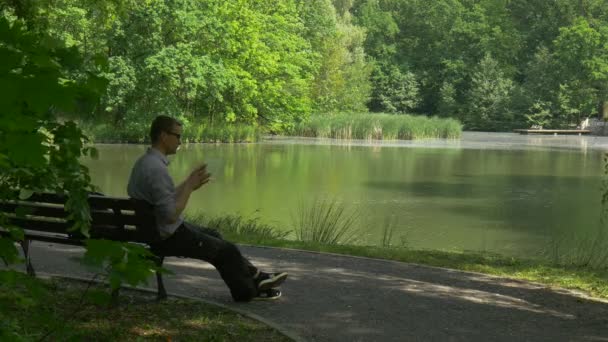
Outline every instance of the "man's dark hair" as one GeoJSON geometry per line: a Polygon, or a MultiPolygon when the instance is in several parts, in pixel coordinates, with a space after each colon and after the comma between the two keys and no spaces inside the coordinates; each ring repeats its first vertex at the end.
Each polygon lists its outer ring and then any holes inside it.
{"type": "Polygon", "coordinates": [[[161,132],[170,133],[175,125],[182,126],[181,122],[171,117],[161,115],[156,117],[153,121],[151,125],[150,132],[150,138],[153,145],[159,140],[161,132]]]}

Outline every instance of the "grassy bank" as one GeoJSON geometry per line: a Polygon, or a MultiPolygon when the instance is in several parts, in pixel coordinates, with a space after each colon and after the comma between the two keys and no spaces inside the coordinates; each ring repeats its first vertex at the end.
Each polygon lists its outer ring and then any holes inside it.
{"type": "MultiPolygon", "coordinates": [[[[214,124],[190,122],[192,123],[185,123],[185,128],[182,137],[182,142],[187,143],[245,143],[256,142],[260,140],[262,135],[262,130],[258,127],[242,125],[220,124],[214,124]]],[[[98,123],[82,122],[78,124],[84,131],[87,136],[97,143],[149,143],[149,123],[145,123],[127,122],[122,125],[115,125],[107,123],[98,123]]]]}
{"type": "Polygon", "coordinates": [[[344,139],[385,140],[395,140],[399,139],[406,140],[428,138],[446,138],[451,139],[460,137],[462,130],[462,125],[455,119],[443,119],[435,117],[383,114],[373,114],[365,113],[360,114],[313,115],[308,121],[296,125],[293,135],[299,136],[344,139]]]}
{"type": "MultiPolygon", "coordinates": [[[[379,114],[364,113],[356,114],[313,115],[308,121],[298,124],[291,131],[282,133],[287,135],[296,136],[343,139],[389,140],[401,139],[405,140],[429,138],[459,138],[462,131],[462,125],[456,120],[422,116],[379,114]]],[[[202,121],[183,122],[185,127],[182,141],[186,143],[231,143],[254,142],[260,141],[263,134],[267,133],[263,127],[238,124],[218,123],[212,124],[202,121]]],[[[127,121],[118,123],[82,121],[78,124],[95,143],[149,143],[148,133],[149,123],[127,121]]]]}
{"type": "Polygon", "coordinates": [[[276,229],[269,225],[261,223],[256,219],[248,219],[234,215],[212,218],[201,216],[190,217],[191,220],[199,224],[217,229],[229,240],[245,244],[298,249],[391,260],[476,272],[516,279],[531,281],[551,286],[582,291],[592,296],[608,299],[608,269],[557,264],[546,261],[518,259],[489,253],[440,251],[430,250],[413,250],[405,247],[387,246],[366,246],[342,244],[333,244],[316,241],[299,241],[287,239],[287,234],[276,229]]]}
{"type": "Polygon", "coordinates": [[[7,287],[0,285],[0,341],[37,341],[41,340],[58,341],[132,341],[136,340],[179,341],[291,341],[287,337],[259,322],[234,312],[196,301],[177,299],[157,302],[153,294],[122,289],[118,305],[99,304],[98,296],[103,289],[92,288],[85,291],[88,285],[82,282],[65,280],[43,281],[23,277],[21,284],[30,282],[29,286],[7,287]],[[36,288],[37,300],[32,300],[32,288],[36,288]]]}

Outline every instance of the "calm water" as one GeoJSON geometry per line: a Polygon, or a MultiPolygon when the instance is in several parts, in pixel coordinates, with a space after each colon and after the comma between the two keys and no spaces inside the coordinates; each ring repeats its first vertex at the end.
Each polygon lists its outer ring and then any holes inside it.
{"type": "MultiPolygon", "coordinates": [[[[206,162],[215,180],[194,194],[189,203],[189,213],[202,212],[209,214],[239,213],[249,217],[256,216],[285,230],[292,230],[292,217],[302,207],[310,206],[316,199],[333,199],[360,213],[359,226],[359,243],[380,244],[384,224],[390,220],[395,227],[393,243],[418,248],[434,248],[450,250],[482,250],[514,255],[530,256],[545,248],[550,241],[572,241],[595,233],[599,215],[604,150],[608,150],[608,138],[569,136],[523,136],[511,134],[465,133],[461,140],[430,140],[410,142],[377,143],[306,139],[275,139],[256,144],[230,145],[184,145],[169,165],[172,175],[179,183],[197,165],[206,162]]],[[[86,162],[91,170],[93,182],[109,195],[126,196],[126,185],[130,169],[136,158],[146,150],[145,146],[123,145],[99,145],[100,159],[86,162]]]]}

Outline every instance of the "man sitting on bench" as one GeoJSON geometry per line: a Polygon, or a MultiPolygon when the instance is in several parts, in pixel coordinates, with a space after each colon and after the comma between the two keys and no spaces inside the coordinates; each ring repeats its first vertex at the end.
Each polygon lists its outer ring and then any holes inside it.
{"type": "Polygon", "coordinates": [[[184,221],[182,214],[192,192],[198,189],[209,181],[210,177],[205,165],[198,167],[180,184],[175,187],[167,168],[169,162],[166,156],[175,154],[181,142],[182,126],[180,122],[173,118],[165,116],[158,116],[153,121],[150,130],[151,146],[144,155],[138,159],[132,169],[128,185],[128,195],[133,198],[144,200],[153,205],[158,227],[162,241],[151,245],[152,251],[157,255],[195,258],[211,263],[218,271],[230,290],[232,297],[235,301],[249,301],[253,299],[276,299],[282,295],[278,287],[287,277],[287,273],[266,273],[260,271],[241,255],[240,251],[234,244],[224,240],[216,230],[199,227],[184,221]]]}

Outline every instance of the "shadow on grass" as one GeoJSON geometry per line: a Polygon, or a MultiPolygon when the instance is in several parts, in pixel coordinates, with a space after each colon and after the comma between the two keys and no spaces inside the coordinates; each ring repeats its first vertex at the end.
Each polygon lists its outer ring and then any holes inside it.
{"type": "MultiPolygon", "coordinates": [[[[263,324],[234,312],[196,301],[181,299],[170,299],[166,301],[157,301],[154,294],[126,289],[121,290],[118,304],[113,306],[97,302],[94,297],[88,296],[81,302],[82,293],[87,286],[86,282],[61,279],[57,279],[52,282],[43,282],[46,292],[39,300],[26,307],[4,305],[0,310],[0,317],[9,315],[16,323],[14,333],[35,340],[60,340],[115,341],[150,339],[155,340],[201,341],[218,340],[246,340],[250,339],[264,341],[291,341],[287,337],[263,324]]],[[[29,294],[13,288],[15,301],[21,297],[29,294]]],[[[96,290],[105,290],[100,287],[96,285],[96,290]]]]}

